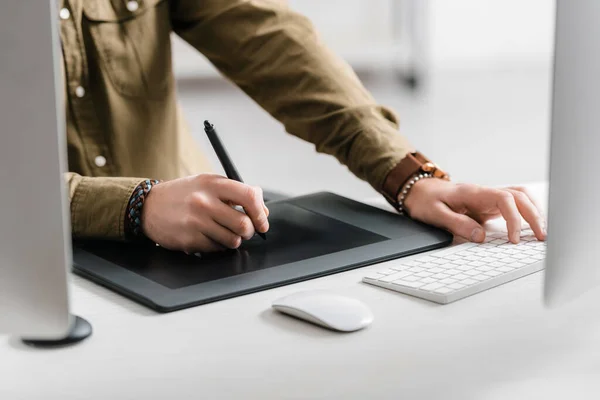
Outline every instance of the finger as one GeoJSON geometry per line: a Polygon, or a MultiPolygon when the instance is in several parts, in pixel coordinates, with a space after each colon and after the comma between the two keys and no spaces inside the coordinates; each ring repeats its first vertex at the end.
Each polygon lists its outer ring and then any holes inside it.
{"type": "Polygon", "coordinates": [[[262,206],[264,207],[264,210],[267,217],[269,216],[270,212],[266,205],[262,206]]]}
{"type": "Polygon", "coordinates": [[[517,207],[514,196],[510,192],[502,190],[494,190],[493,193],[496,205],[500,211],[507,224],[508,237],[511,242],[516,244],[520,241],[521,223],[521,215],[517,207]]]}
{"type": "Polygon", "coordinates": [[[437,222],[438,225],[450,231],[455,235],[465,238],[473,242],[482,243],[485,238],[485,231],[481,225],[471,218],[463,214],[456,213],[443,203],[435,208],[433,216],[437,222]]]}
{"type": "Polygon", "coordinates": [[[509,189],[507,189],[514,197],[518,210],[523,217],[529,224],[535,235],[538,240],[543,240],[547,237],[544,231],[543,220],[538,210],[528,196],[524,193],[520,191],[509,189]]]}
{"type": "Polygon", "coordinates": [[[260,232],[267,232],[269,228],[268,219],[264,209],[264,204],[262,191],[259,187],[254,187],[232,180],[224,180],[220,182],[217,190],[217,194],[222,201],[230,201],[237,205],[242,206],[252,221],[255,228],[260,232]]]}
{"type": "Polygon", "coordinates": [[[518,186],[516,187],[509,187],[509,189],[524,193],[531,202],[535,206],[537,213],[539,217],[539,224],[542,228],[544,239],[547,235],[546,228],[546,221],[545,221],[543,209],[535,197],[530,192],[527,188],[518,186]]]}
{"type": "Polygon", "coordinates": [[[244,213],[237,210],[218,200],[214,207],[213,220],[220,225],[246,240],[251,239],[255,233],[255,228],[249,216],[244,213]]]}
{"type": "Polygon", "coordinates": [[[242,237],[222,226],[214,221],[209,221],[206,225],[201,227],[202,234],[225,248],[234,249],[238,248],[242,242],[242,237]]]}

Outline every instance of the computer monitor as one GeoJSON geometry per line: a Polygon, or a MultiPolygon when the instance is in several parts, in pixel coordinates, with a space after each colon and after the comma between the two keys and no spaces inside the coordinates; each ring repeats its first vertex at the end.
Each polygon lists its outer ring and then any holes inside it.
{"type": "Polygon", "coordinates": [[[67,275],[72,259],[67,192],[63,174],[66,170],[65,110],[57,18],[57,2],[53,0],[34,1],[4,0],[0,4],[0,162],[0,333],[12,333],[28,339],[26,343],[40,346],[76,342],[90,335],[91,327],[85,320],[70,316],[67,275]]]}
{"type": "Polygon", "coordinates": [[[549,208],[548,242],[545,278],[545,301],[550,306],[559,305],[598,285],[600,281],[600,270],[596,252],[600,247],[600,188],[597,175],[600,171],[600,3],[594,0],[557,0],[556,16],[555,52],[551,136],[549,208]]]}

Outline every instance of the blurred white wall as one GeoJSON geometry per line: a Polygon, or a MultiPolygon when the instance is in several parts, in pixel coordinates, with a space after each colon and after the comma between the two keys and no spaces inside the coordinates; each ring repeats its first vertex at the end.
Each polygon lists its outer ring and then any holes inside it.
{"type": "MultiPolygon", "coordinates": [[[[311,18],[325,41],[356,68],[374,68],[387,67],[396,55],[394,45],[400,43],[394,36],[398,23],[392,12],[394,4],[413,4],[423,12],[424,18],[416,19],[417,29],[422,29],[423,37],[416,40],[426,56],[428,65],[435,69],[456,69],[489,68],[495,69],[537,67],[546,68],[550,62],[553,43],[554,11],[554,1],[548,0],[323,0],[289,0],[289,6],[311,18]]],[[[213,76],[217,73],[200,54],[175,37],[174,46],[176,75],[180,77],[213,76]]]]}

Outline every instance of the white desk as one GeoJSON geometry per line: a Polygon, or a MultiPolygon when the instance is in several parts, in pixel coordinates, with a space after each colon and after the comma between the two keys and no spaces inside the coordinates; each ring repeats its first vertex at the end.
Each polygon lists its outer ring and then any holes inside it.
{"type": "MultiPolygon", "coordinates": [[[[384,398],[405,399],[509,399],[600,398],[600,304],[591,300],[592,294],[557,312],[546,311],[541,304],[542,273],[535,274],[449,305],[439,305],[361,283],[362,275],[373,266],[167,314],[158,314],[81,278],[73,277],[74,311],[90,320],[94,328],[93,336],[80,345],[56,350],[35,350],[22,345],[17,339],[0,336],[0,399],[231,399],[309,398],[362,399],[384,398]],[[350,334],[338,334],[271,312],[270,303],[276,298],[302,289],[325,288],[363,300],[375,313],[375,321],[368,329],[350,334]]],[[[545,201],[544,187],[538,184],[533,190],[545,201]]]]}

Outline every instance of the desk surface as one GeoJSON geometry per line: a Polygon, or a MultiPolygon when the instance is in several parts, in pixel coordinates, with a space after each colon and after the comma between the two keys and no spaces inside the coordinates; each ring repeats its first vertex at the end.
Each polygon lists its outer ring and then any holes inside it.
{"type": "MultiPolygon", "coordinates": [[[[538,273],[448,305],[438,305],[359,282],[367,269],[380,268],[381,264],[168,314],[158,314],[79,277],[73,277],[73,310],[93,322],[94,336],[80,345],[54,350],[35,350],[22,345],[15,337],[0,336],[0,399],[153,399],[242,398],[246,399],[297,398],[514,399],[597,398],[600,391],[600,303],[592,301],[598,292],[586,295],[577,302],[555,311],[546,311],[541,302],[543,273],[538,273]],[[269,307],[274,299],[297,291],[317,288],[330,290],[360,299],[372,308],[376,320],[368,329],[350,334],[337,334],[278,314],[269,307]]],[[[544,185],[531,185],[537,197],[544,203],[546,193],[544,185]]]]}

